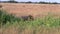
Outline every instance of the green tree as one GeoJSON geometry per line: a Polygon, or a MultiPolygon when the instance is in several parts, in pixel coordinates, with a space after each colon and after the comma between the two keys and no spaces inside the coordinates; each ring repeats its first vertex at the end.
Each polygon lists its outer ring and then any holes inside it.
{"type": "Polygon", "coordinates": [[[8,0],[11,1],[16,1],[14,0],[8,0]]]}
{"type": "Polygon", "coordinates": [[[9,0],[10,3],[19,3],[17,1],[13,0],[9,0]]]}

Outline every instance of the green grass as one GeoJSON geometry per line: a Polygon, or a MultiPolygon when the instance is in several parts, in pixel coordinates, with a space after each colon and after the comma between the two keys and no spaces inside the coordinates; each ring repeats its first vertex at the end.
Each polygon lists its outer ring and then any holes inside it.
{"type": "MultiPolygon", "coordinates": [[[[54,17],[53,15],[49,14],[46,16],[42,18],[37,18],[34,20],[29,21],[28,19],[28,21],[24,21],[20,18],[15,17],[15,15],[9,14],[5,12],[7,11],[1,10],[0,11],[0,28],[4,29],[3,30],[3,31],[8,29],[10,26],[12,30],[12,26],[14,28],[18,28],[18,30],[17,30],[19,33],[20,34],[22,31],[23,33],[26,28],[27,30],[28,31],[28,30],[33,31],[33,34],[36,34],[38,32],[42,32],[42,34],[45,30],[46,32],[49,31],[50,33],[51,29],[53,32],[53,29],[60,27],[60,17],[54,17]],[[4,21],[5,21],[5,22],[4,23],[4,21]],[[48,30],[47,31],[47,29],[48,29],[48,30]]],[[[28,33],[29,32],[27,32],[27,33],[28,33]]],[[[32,32],[31,31],[31,33],[32,33],[32,32]]],[[[44,32],[44,34],[45,34],[45,33],[44,32]]]]}
{"type": "Polygon", "coordinates": [[[23,29],[24,28],[29,27],[27,28],[31,28],[35,27],[36,28],[41,26],[44,27],[60,27],[60,17],[58,18],[56,18],[51,15],[49,15],[43,18],[38,18],[34,20],[30,21],[24,21],[20,19],[22,18],[18,18],[13,15],[7,14],[5,11],[1,10],[0,11],[0,28],[2,26],[3,27],[8,27],[14,25],[19,27],[23,29]],[[6,23],[2,22],[4,21],[6,21],[6,23]],[[5,20],[5,19],[6,19],[7,20],[5,20]],[[3,26],[3,25],[4,25],[5,26],[3,26]]]}

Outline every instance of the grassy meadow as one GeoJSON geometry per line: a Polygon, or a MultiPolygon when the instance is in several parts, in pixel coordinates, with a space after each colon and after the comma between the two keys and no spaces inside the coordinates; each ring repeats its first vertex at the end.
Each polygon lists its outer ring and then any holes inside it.
{"type": "Polygon", "coordinates": [[[34,20],[28,21],[30,20],[23,21],[23,19],[19,18],[18,18],[14,15],[6,13],[6,11],[2,10],[0,10],[0,31],[2,29],[1,33],[2,32],[4,34],[59,34],[60,32],[60,17],[57,17],[57,18],[52,15],[48,14],[48,15],[42,18],[37,18],[34,20]],[[11,31],[12,31],[12,32],[11,33],[11,31]]]}

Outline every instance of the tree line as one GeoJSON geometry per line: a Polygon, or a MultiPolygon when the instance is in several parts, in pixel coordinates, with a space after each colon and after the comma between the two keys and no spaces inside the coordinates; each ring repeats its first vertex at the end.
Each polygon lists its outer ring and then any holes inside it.
{"type": "Polygon", "coordinates": [[[38,2],[30,2],[32,1],[25,2],[19,2],[14,0],[11,0],[7,1],[0,1],[0,3],[29,3],[40,4],[60,4],[60,3],[54,2],[46,2],[42,1],[38,2]]]}

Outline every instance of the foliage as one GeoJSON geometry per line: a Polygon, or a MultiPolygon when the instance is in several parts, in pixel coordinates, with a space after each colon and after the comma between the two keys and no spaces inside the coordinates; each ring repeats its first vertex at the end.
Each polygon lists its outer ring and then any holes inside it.
{"type": "Polygon", "coordinates": [[[32,28],[30,27],[34,28],[32,27],[41,27],[39,26],[46,27],[60,27],[60,17],[58,18],[52,16],[54,15],[49,15],[43,18],[38,18],[34,20],[30,21],[29,20],[27,21],[28,20],[24,21],[20,18],[18,18],[11,14],[7,14],[4,10],[0,10],[0,27],[2,25],[6,25],[6,27],[8,23],[11,24],[16,25],[20,27],[21,27],[21,29],[25,28],[26,27],[32,28]]]}
{"type": "Polygon", "coordinates": [[[19,21],[20,21],[20,18],[18,18],[11,14],[7,14],[6,11],[2,10],[0,10],[0,26],[6,24],[8,22],[10,22],[12,25],[12,22],[19,21]]]}

